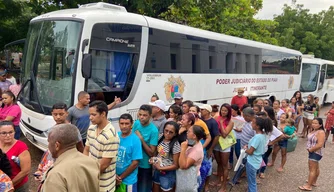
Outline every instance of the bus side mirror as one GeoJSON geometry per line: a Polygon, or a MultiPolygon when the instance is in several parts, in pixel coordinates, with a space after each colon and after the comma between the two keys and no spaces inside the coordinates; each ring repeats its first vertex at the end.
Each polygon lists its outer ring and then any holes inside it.
{"type": "Polygon", "coordinates": [[[91,77],[92,67],[92,55],[90,54],[83,54],[82,65],[82,74],[85,79],[89,79],[91,77]]]}

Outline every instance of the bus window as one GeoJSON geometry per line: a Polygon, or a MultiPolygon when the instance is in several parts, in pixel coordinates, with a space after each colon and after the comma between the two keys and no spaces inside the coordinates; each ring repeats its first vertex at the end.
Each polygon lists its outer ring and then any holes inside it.
{"type": "Polygon", "coordinates": [[[295,55],[288,54],[270,50],[263,50],[262,61],[262,70],[263,74],[299,74],[300,62],[298,62],[298,58],[295,57],[295,55]]]}
{"type": "Polygon", "coordinates": [[[300,89],[303,92],[311,92],[315,91],[317,87],[318,77],[319,70],[320,66],[316,64],[304,63],[303,62],[302,69],[302,73],[300,89]]]}
{"type": "Polygon", "coordinates": [[[118,97],[125,101],[130,93],[137,69],[138,61],[138,57],[140,49],[141,37],[141,26],[125,24],[120,24],[100,23],[94,25],[92,31],[92,37],[90,51],[92,58],[92,73],[91,77],[88,81],[86,89],[91,96],[91,100],[103,99],[107,103],[111,103],[116,95],[118,97]]]}
{"type": "Polygon", "coordinates": [[[319,90],[323,88],[324,81],[325,79],[326,69],[326,65],[324,65],[326,64],[322,65],[320,73],[320,76],[318,90],[319,90]]]}
{"type": "Polygon", "coordinates": [[[334,65],[329,65],[328,63],[327,68],[327,74],[326,79],[334,79],[334,65]]]}
{"type": "Polygon", "coordinates": [[[234,53],[229,52],[228,54],[227,52],[226,59],[226,63],[227,73],[236,73],[236,54],[234,53]]]}

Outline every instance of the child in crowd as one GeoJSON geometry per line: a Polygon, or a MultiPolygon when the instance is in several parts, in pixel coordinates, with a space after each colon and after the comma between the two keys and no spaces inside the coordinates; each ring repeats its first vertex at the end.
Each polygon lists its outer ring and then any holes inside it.
{"type": "Polygon", "coordinates": [[[262,156],[265,152],[266,142],[266,134],[268,135],[273,129],[272,121],[268,118],[266,118],[256,117],[256,118],[252,120],[252,127],[253,129],[256,133],[254,137],[249,141],[248,146],[246,146],[246,152],[248,155],[247,157],[246,170],[248,185],[248,192],[257,192],[257,187],[256,178],[257,170],[259,170],[262,162],[262,156]]]}
{"type": "Polygon", "coordinates": [[[287,137],[288,138],[290,138],[295,136],[295,132],[296,130],[295,125],[294,127],[295,121],[291,118],[289,118],[286,120],[287,124],[284,129],[283,131],[284,133],[287,137]]]}
{"type": "Polygon", "coordinates": [[[314,113],[314,117],[319,117],[320,106],[319,103],[319,97],[314,97],[314,102],[316,105],[316,109],[314,113]]]}

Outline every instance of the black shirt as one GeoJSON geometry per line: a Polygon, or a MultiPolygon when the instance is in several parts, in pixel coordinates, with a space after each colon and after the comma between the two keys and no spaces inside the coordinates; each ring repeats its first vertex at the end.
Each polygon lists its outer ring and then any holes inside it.
{"type": "Polygon", "coordinates": [[[206,148],[207,149],[209,149],[211,146],[213,141],[216,136],[220,135],[217,121],[215,119],[211,118],[207,120],[202,119],[206,124],[209,130],[211,138],[211,141],[210,142],[206,148]]]}

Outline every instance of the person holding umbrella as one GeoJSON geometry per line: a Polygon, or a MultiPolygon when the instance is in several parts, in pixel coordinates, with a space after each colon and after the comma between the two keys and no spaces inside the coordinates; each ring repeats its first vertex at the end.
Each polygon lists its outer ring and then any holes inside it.
{"type": "Polygon", "coordinates": [[[268,118],[266,118],[256,117],[256,118],[252,120],[252,127],[256,133],[254,137],[250,140],[247,146],[245,147],[246,151],[245,151],[248,155],[247,157],[246,170],[248,185],[248,192],[257,192],[256,174],[258,169],[260,169],[261,164],[263,160],[262,161],[262,156],[265,152],[266,140],[266,135],[268,135],[273,129],[272,121],[268,118]]]}

